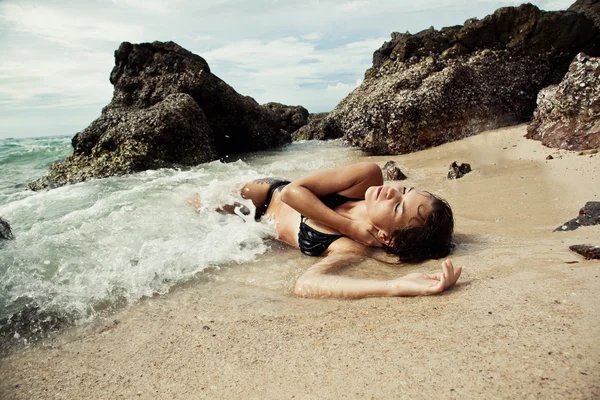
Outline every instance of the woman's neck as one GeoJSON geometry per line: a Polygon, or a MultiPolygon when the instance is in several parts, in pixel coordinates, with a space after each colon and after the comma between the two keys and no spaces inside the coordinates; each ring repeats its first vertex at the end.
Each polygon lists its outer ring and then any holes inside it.
{"type": "Polygon", "coordinates": [[[364,199],[359,201],[351,201],[346,203],[339,207],[337,207],[335,211],[342,216],[352,220],[360,220],[367,221],[366,207],[364,199]]]}

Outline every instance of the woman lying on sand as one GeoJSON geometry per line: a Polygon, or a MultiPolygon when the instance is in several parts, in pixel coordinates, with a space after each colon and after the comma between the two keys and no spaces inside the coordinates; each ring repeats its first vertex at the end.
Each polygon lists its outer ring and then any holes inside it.
{"type": "MultiPolygon", "coordinates": [[[[256,208],[255,220],[265,216],[275,220],[278,239],[301,250],[306,255],[323,257],[300,277],[295,286],[295,293],[302,296],[315,297],[359,298],[375,296],[414,296],[440,293],[454,285],[460,276],[462,267],[454,267],[448,258],[442,264],[442,272],[435,274],[413,273],[394,280],[365,280],[330,274],[341,268],[367,257],[390,263],[392,254],[399,257],[401,262],[417,262],[432,258],[441,258],[449,255],[453,228],[452,211],[446,202],[427,192],[401,186],[394,182],[383,183],[382,170],[374,163],[361,163],[335,169],[315,173],[293,182],[271,179],[259,179],[246,184],[241,191],[242,198],[251,200],[256,208]]],[[[230,212],[243,205],[237,203],[221,209],[230,212]]]]}

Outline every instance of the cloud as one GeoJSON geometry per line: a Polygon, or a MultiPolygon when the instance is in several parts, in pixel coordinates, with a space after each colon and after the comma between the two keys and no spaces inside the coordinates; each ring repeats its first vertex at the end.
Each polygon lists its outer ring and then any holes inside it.
{"type": "Polygon", "coordinates": [[[30,3],[26,2],[22,4],[6,3],[0,3],[0,14],[3,27],[13,32],[34,36],[47,41],[54,42],[68,48],[89,47],[88,43],[97,41],[108,42],[118,41],[127,38],[135,39],[142,36],[143,28],[132,24],[121,23],[94,13],[87,14],[76,14],[70,10],[64,10],[38,3],[30,3]]]}
{"type": "Polygon", "coordinates": [[[385,38],[376,38],[349,43],[321,50],[314,42],[294,37],[288,37],[270,41],[249,40],[229,43],[215,50],[203,53],[203,57],[208,61],[212,71],[216,73],[238,91],[252,96],[261,103],[274,101],[292,104],[302,104],[299,99],[307,101],[304,105],[311,111],[328,111],[347,94],[356,87],[363,72],[371,65],[372,49],[378,47],[385,38]]]}
{"type": "MultiPolygon", "coordinates": [[[[416,32],[432,25],[439,27],[457,24],[471,17],[482,17],[499,7],[520,4],[519,0],[483,0],[476,2],[461,0],[423,0],[416,2],[397,0],[308,0],[301,2],[270,0],[89,0],[77,2],[66,0],[0,0],[0,109],[0,137],[10,135],[6,117],[13,111],[23,116],[28,110],[31,118],[21,118],[23,126],[19,132],[25,132],[30,121],[41,121],[50,126],[54,114],[56,127],[66,127],[64,117],[74,107],[87,107],[86,116],[110,101],[112,90],[108,77],[114,63],[113,52],[122,41],[139,42],[159,40],[172,40],[207,59],[213,72],[241,93],[253,97],[260,102],[277,101],[289,104],[302,104],[311,111],[327,111],[334,107],[357,83],[371,63],[372,55],[394,30],[416,32]]],[[[572,1],[538,0],[537,4],[544,9],[566,9],[572,1]]],[[[77,125],[66,134],[81,128],[77,125]]]]}
{"type": "Polygon", "coordinates": [[[143,12],[148,12],[160,14],[171,13],[178,5],[175,0],[170,0],[166,1],[162,0],[111,0],[114,5],[121,6],[127,6],[143,12]]]}

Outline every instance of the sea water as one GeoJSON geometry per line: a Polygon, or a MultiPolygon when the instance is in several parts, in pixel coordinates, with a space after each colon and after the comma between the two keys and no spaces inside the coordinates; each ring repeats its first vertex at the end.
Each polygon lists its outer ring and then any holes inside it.
{"type": "Polygon", "coordinates": [[[240,201],[239,190],[245,182],[261,177],[270,176],[295,179],[316,170],[349,164],[361,151],[346,146],[340,141],[311,141],[297,142],[276,150],[229,157],[224,161],[216,161],[184,169],[162,169],[103,179],[97,179],[40,192],[27,191],[27,183],[43,175],[50,164],[66,157],[72,150],[69,137],[44,137],[46,138],[0,140],[0,216],[9,222],[15,239],[0,244],[0,325],[9,323],[12,316],[24,309],[35,309],[38,314],[59,316],[71,322],[88,321],[115,305],[131,304],[144,297],[167,293],[174,285],[200,278],[208,271],[217,271],[222,267],[254,262],[274,244],[274,226],[267,221],[255,223],[252,216],[221,215],[213,210],[220,205],[240,201]],[[200,195],[201,207],[193,208],[186,203],[196,193],[200,195]]]}

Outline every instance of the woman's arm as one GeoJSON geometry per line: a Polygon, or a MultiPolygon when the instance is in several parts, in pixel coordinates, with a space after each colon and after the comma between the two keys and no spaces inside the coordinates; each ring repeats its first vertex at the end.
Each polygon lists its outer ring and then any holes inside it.
{"type": "Polygon", "coordinates": [[[395,280],[378,280],[356,279],[348,277],[330,274],[343,266],[347,266],[361,260],[362,256],[349,253],[331,254],[307,270],[298,280],[294,290],[295,294],[306,297],[329,297],[353,299],[368,297],[401,296],[411,296],[428,295],[440,293],[454,285],[461,274],[462,267],[455,268],[449,258],[442,263],[442,272],[435,274],[414,273],[395,280]]]}
{"type": "Polygon", "coordinates": [[[291,183],[284,188],[281,193],[281,200],[303,215],[320,223],[324,224],[357,241],[368,246],[374,246],[381,245],[376,236],[377,230],[369,225],[343,217],[323,204],[318,197],[333,193],[338,193],[348,197],[357,198],[362,198],[369,187],[383,185],[383,178],[381,170],[376,164],[367,162],[315,173],[291,183]]]}

